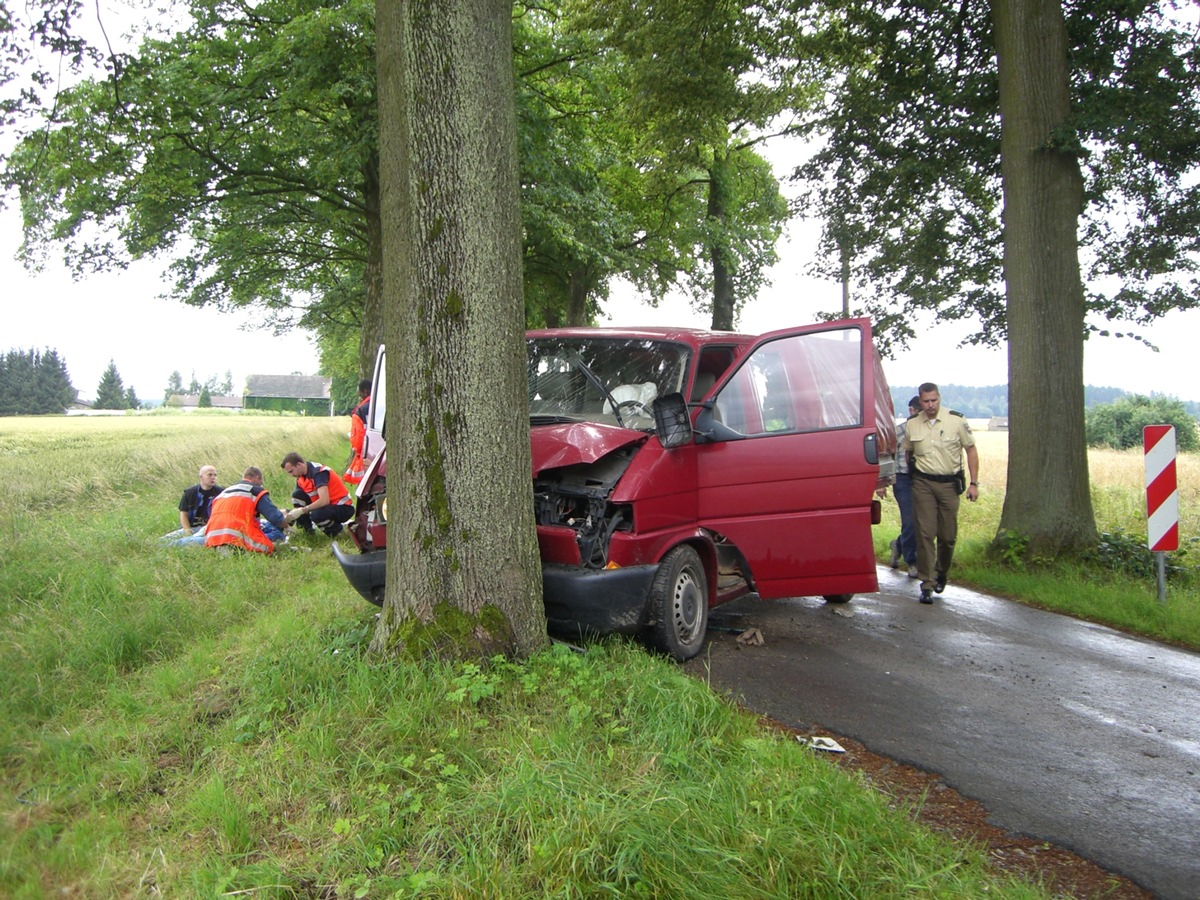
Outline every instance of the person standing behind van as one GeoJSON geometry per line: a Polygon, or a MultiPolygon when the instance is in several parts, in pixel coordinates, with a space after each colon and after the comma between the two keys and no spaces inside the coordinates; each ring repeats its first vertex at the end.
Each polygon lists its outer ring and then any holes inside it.
{"type": "Polygon", "coordinates": [[[365,457],[366,431],[366,424],[371,398],[371,388],[372,384],[370,379],[362,379],[359,384],[359,403],[351,413],[351,425],[349,436],[352,456],[342,477],[344,481],[351,484],[358,484],[365,475],[366,463],[365,457]]]}
{"type": "Polygon", "coordinates": [[[940,395],[937,385],[931,382],[920,385],[918,396],[922,413],[906,422],[905,451],[910,454],[909,472],[912,479],[913,507],[917,536],[917,567],[921,580],[919,601],[926,604],[932,603],[932,594],[944,591],[952,561],[957,533],[957,516],[960,503],[960,481],[964,480],[962,460],[965,455],[969,476],[965,491],[968,499],[974,501],[979,497],[978,456],[970,426],[960,413],[940,410],[940,395]]]}
{"type": "MultiPolygon", "coordinates": [[[[899,510],[901,525],[900,534],[890,543],[891,555],[890,566],[894,569],[898,568],[902,559],[908,567],[908,577],[913,578],[918,577],[917,560],[917,544],[912,499],[912,479],[908,466],[908,454],[902,450],[898,455],[893,493],[899,510]]],[[[908,418],[912,418],[921,412],[918,396],[913,396],[908,403],[908,418]]],[[[904,448],[907,424],[907,420],[897,426],[897,447],[904,448]]]]}

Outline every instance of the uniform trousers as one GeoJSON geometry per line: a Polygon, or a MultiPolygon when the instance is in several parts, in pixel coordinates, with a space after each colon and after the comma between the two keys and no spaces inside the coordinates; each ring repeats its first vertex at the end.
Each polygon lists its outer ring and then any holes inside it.
{"type": "Polygon", "coordinates": [[[951,566],[957,534],[957,517],[961,498],[954,482],[939,482],[913,475],[912,481],[913,509],[917,535],[917,566],[922,589],[933,590],[937,577],[946,578],[951,566]]]}

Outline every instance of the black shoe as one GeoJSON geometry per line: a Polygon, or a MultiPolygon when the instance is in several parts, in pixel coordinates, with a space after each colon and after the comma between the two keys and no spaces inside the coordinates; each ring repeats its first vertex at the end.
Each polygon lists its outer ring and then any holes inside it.
{"type": "Polygon", "coordinates": [[[932,592],[928,589],[922,589],[920,593],[919,602],[923,604],[932,604],[933,602],[932,592]]]}
{"type": "Polygon", "coordinates": [[[343,524],[335,522],[328,526],[323,526],[322,530],[330,539],[337,537],[343,530],[343,524]]]}
{"type": "Polygon", "coordinates": [[[945,574],[939,574],[936,578],[933,590],[936,593],[941,594],[945,589],[947,580],[945,574]]]}

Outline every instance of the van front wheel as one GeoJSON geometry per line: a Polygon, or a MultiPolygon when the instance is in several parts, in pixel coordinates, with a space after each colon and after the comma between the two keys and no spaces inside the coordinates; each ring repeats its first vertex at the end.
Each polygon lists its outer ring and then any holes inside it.
{"type": "Polygon", "coordinates": [[[834,595],[824,595],[823,599],[828,603],[839,604],[849,602],[852,598],[854,594],[838,594],[834,595]]]}
{"type": "Polygon", "coordinates": [[[705,570],[697,552],[689,545],[682,545],[672,550],[663,560],[651,586],[650,595],[653,640],[656,647],[681,663],[699,654],[705,637],[708,609],[708,584],[705,570]]]}

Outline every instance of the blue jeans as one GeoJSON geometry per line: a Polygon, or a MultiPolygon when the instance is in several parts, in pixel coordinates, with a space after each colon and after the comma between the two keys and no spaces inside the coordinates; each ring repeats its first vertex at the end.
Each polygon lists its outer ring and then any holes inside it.
{"type": "Polygon", "coordinates": [[[916,565],[917,559],[917,548],[915,522],[912,499],[912,476],[908,473],[897,473],[893,489],[893,493],[899,508],[901,523],[901,531],[897,540],[901,555],[905,562],[910,566],[916,565]]]}

